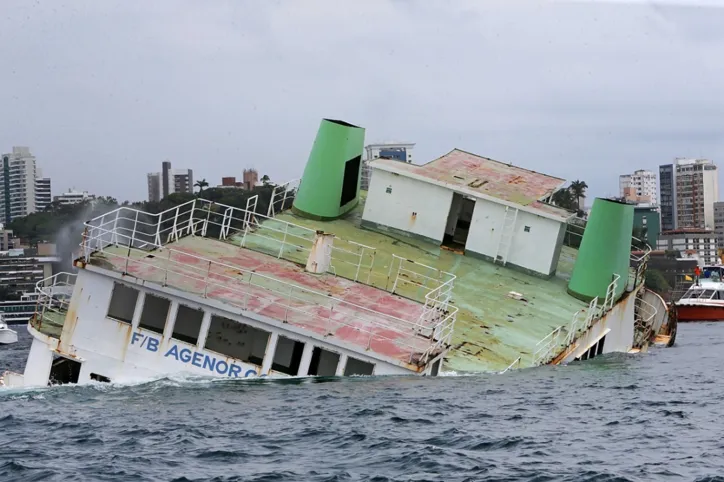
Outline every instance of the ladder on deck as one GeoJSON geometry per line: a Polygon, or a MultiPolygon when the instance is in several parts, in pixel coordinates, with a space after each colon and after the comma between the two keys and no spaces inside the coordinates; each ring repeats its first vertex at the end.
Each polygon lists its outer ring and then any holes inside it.
{"type": "Polygon", "coordinates": [[[513,240],[517,219],[518,209],[506,205],[505,214],[502,222],[500,235],[494,263],[500,262],[504,267],[507,262],[509,253],[513,240]]]}

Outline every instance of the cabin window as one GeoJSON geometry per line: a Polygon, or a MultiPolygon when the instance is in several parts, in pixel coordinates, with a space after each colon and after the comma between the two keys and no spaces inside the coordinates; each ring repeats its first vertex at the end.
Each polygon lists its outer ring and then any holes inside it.
{"type": "Polygon", "coordinates": [[[183,305],[179,305],[172,334],[172,338],[194,345],[198,343],[198,338],[204,314],[202,310],[193,308],[183,305]]]}
{"type": "Polygon", "coordinates": [[[119,283],[114,283],[114,285],[108,310],[107,317],[111,318],[115,320],[131,324],[139,292],[138,290],[119,283]]]}
{"type": "Polygon", "coordinates": [[[319,376],[335,376],[340,357],[340,354],[325,350],[319,347],[314,347],[310,364],[308,375],[319,376]]]}
{"type": "Polygon", "coordinates": [[[289,375],[293,376],[298,374],[300,364],[305,344],[301,342],[279,335],[272,365],[272,370],[289,375]]]}
{"type": "Polygon", "coordinates": [[[392,193],[392,186],[387,186],[386,191],[387,195],[388,194],[392,193]]]}
{"type": "Polygon", "coordinates": [[[361,375],[372,375],[374,368],[374,364],[350,357],[348,357],[344,372],[344,376],[361,375]]]}
{"type": "Polygon", "coordinates": [[[211,320],[205,344],[206,349],[255,365],[261,365],[265,354],[270,335],[269,332],[224,317],[213,315],[211,320]]]}
{"type": "Polygon", "coordinates": [[[343,176],[343,180],[342,191],[340,201],[340,207],[344,206],[355,199],[357,195],[359,181],[360,171],[361,156],[356,156],[355,158],[348,160],[345,164],[345,168],[343,176]]]}
{"type": "Polygon", "coordinates": [[[163,334],[164,329],[168,315],[170,304],[170,300],[154,295],[146,294],[139,324],[139,327],[156,333],[163,334]]]}
{"type": "Polygon", "coordinates": [[[109,383],[111,380],[107,377],[99,374],[93,373],[90,374],[90,379],[94,381],[106,383],[109,383]]]}
{"type": "Polygon", "coordinates": [[[524,226],[524,232],[530,232],[530,228],[531,230],[530,226],[524,226]]]}

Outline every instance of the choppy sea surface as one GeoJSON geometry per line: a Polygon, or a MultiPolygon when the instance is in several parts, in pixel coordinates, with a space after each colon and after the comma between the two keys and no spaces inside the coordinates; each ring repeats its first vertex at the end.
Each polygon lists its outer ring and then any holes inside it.
{"type": "MultiPolygon", "coordinates": [[[[681,324],[674,349],[655,348],[643,355],[614,355],[567,366],[523,370],[502,375],[450,376],[434,378],[392,377],[278,381],[163,379],[135,385],[66,386],[35,390],[0,390],[0,481],[358,481],[636,481],[661,480],[724,481],[724,324],[681,324]]],[[[17,327],[22,339],[16,345],[0,346],[0,369],[22,370],[31,340],[24,327],[17,327]]]]}

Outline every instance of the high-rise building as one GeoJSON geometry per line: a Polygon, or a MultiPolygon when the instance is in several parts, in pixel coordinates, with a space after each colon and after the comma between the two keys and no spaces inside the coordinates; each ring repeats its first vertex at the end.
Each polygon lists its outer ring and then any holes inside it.
{"type": "Polygon", "coordinates": [[[368,190],[371,173],[368,164],[369,161],[380,158],[393,159],[401,162],[412,163],[412,151],[415,145],[414,143],[400,143],[386,142],[388,143],[372,144],[365,146],[366,159],[363,161],[361,171],[361,184],[360,189],[366,191],[368,190]]]}
{"type": "Polygon", "coordinates": [[[676,198],[675,173],[674,164],[661,165],[659,169],[661,218],[661,232],[674,230],[676,226],[676,198]]]}
{"type": "Polygon", "coordinates": [[[154,201],[156,202],[172,193],[189,193],[193,192],[193,171],[190,169],[172,169],[170,160],[162,162],[162,172],[148,173],[147,175],[148,193],[149,201],[154,201]]]}
{"type": "Polygon", "coordinates": [[[40,169],[36,169],[35,192],[36,211],[41,211],[45,210],[47,206],[51,204],[52,201],[51,178],[43,177],[40,169]]]}
{"type": "Polygon", "coordinates": [[[147,173],[148,195],[148,202],[159,202],[161,199],[161,173],[147,173]]]}
{"type": "Polygon", "coordinates": [[[620,187],[620,196],[627,201],[639,204],[658,205],[657,181],[655,172],[644,170],[638,170],[631,174],[621,175],[619,179],[620,187]]]}
{"type": "Polygon", "coordinates": [[[714,202],[714,223],[718,249],[724,249],[724,202],[720,201],[714,202]]]}
{"type": "Polygon", "coordinates": [[[18,217],[25,216],[36,211],[36,159],[30,152],[28,147],[13,147],[12,153],[4,154],[0,157],[2,161],[2,169],[0,169],[0,217],[7,223],[18,217]]]}
{"type": "Polygon", "coordinates": [[[660,166],[660,180],[662,227],[663,232],[675,229],[714,229],[714,202],[718,200],[718,179],[717,166],[709,159],[693,159],[677,158],[673,164],[660,166]]]}
{"type": "Polygon", "coordinates": [[[243,169],[243,185],[244,189],[248,190],[252,190],[259,182],[259,178],[258,173],[256,169],[243,169]]]}

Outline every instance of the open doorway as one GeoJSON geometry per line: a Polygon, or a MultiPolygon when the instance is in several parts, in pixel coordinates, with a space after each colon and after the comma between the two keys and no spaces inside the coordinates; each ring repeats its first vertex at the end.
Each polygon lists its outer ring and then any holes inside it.
{"type": "Polygon", "coordinates": [[[455,250],[464,250],[467,240],[475,206],[474,200],[454,192],[451,204],[442,245],[455,250]]]}
{"type": "Polygon", "coordinates": [[[48,385],[59,385],[71,383],[78,383],[81,367],[81,363],[77,361],[57,355],[55,355],[52,365],[48,385]]]}

